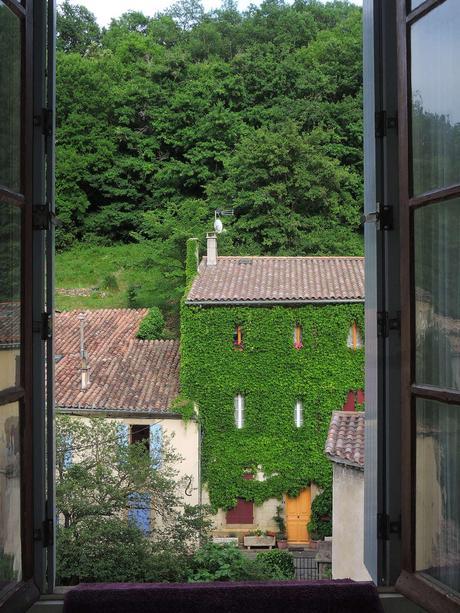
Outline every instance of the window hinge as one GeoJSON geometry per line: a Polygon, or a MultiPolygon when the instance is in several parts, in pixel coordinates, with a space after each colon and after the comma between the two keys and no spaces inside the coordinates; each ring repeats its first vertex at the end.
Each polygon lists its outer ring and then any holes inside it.
{"type": "Polygon", "coordinates": [[[388,231],[393,229],[393,207],[386,205],[382,205],[381,203],[377,203],[376,210],[363,216],[364,223],[377,223],[377,229],[383,231],[388,231]]]}
{"type": "Polygon", "coordinates": [[[49,230],[52,225],[58,226],[62,225],[53,211],[52,213],[48,204],[41,204],[39,205],[34,205],[33,210],[33,229],[38,231],[49,230]]]}
{"type": "Polygon", "coordinates": [[[398,125],[398,121],[397,116],[388,116],[388,113],[385,111],[379,111],[375,113],[375,134],[376,138],[382,138],[386,136],[389,129],[397,130],[398,125]]]}
{"type": "Polygon", "coordinates": [[[390,331],[400,331],[400,311],[397,312],[394,317],[390,317],[388,311],[377,311],[377,333],[378,337],[387,338],[389,335],[390,331]]]}
{"type": "Polygon", "coordinates": [[[33,326],[33,332],[39,332],[42,340],[45,341],[52,337],[53,328],[52,321],[53,323],[52,314],[45,312],[44,311],[41,315],[40,321],[34,321],[33,326]]]}
{"type": "Polygon", "coordinates": [[[377,535],[379,540],[390,540],[391,535],[401,535],[401,519],[396,520],[394,521],[390,520],[389,514],[384,513],[378,513],[377,516],[377,535]]]}
{"type": "Polygon", "coordinates": [[[54,521],[51,519],[47,519],[42,522],[41,528],[35,529],[34,532],[34,541],[41,541],[43,547],[48,547],[54,545],[54,521]]]}

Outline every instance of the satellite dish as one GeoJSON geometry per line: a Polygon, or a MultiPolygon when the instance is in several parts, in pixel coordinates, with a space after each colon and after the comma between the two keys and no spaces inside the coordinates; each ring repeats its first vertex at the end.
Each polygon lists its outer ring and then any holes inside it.
{"type": "Polygon", "coordinates": [[[223,229],[223,225],[221,220],[217,218],[216,217],[214,224],[214,228],[215,232],[219,234],[222,233],[223,229]]]}

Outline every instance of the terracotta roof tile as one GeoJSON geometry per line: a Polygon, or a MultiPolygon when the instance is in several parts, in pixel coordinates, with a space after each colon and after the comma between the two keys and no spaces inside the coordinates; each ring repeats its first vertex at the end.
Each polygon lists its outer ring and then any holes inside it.
{"type": "Polygon", "coordinates": [[[21,311],[19,302],[2,302],[0,305],[0,348],[10,348],[19,344],[20,343],[21,329],[21,311]]]}
{"type": "Polygon", "coordinates": [[[364,442],[365,412],[354,412],[334,411],[332,415],[325,447],[325,452],[332,461],[364,469],[364,442]]]}
{"type": "Polygon", "coordinates": [[[205,257],[200,264],[197,276],[193,283],[187,298],[187,303],[251,302],[260,301],[296,302],[327,301],[362,301],[364,297],[364,257],[248,257],[220,256],[217,261],[217,265],[207,267],[205,257]]]}
{"type": "Polygon", "coordinates": [[[168,413],[179,389],[179,342],[175,340],[142,341],[135,337],[139,324],[147,313],[147,309],[102,309],[85,311],[85,348],[87,352],[90,375],[90,386],[85,390],[81,390],[80,355],[80,323],[78,310],[56,314],[55,331],[56,343],[55,352],[57,357],[56,370],[56,405],[61,408],[90,409],[117,411],[168,413]]]}

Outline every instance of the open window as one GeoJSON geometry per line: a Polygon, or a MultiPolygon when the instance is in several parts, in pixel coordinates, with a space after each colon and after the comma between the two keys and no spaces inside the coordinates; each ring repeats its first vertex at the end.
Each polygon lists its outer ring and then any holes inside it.
{"type": "Polygon", "coordinates": [[[296,323],[294,330],[294,335],[293,344],[295,349],[300,350],[303,346],[303,335],[302,326],[300,323],[296,323]]]}
{"type": "Polygon", "coordinates": [[[239,350],[243,350],[243,328],[241,324],[236,324],[235,327],[233,339],[233,345],[235,349],[239,350]]]}
{"type": "Polygon", "coordinates": [[[356,322],[353,322],[349,330],[347,341],[347,346],[351,349],[355,350],[363,348],[363,342],[361,333],[358,327],[356,322]]]}

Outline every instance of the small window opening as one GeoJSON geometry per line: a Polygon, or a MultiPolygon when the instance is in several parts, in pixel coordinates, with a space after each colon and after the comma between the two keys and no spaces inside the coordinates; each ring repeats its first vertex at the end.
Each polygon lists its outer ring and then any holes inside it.
{"type": "Polygon", "coordinates": [[[300,349],[303,347],[302,338],[302,328],[301,324],[297,323],[294,330],[294,348],[296,349],[300,349]]]}
{"type": "Polygon", "coordinates": [[[143,443],[147,452],[149,451],[150,439],[150,430],[149,425],[142,424],[144,425],[131,425],[131,435],[130,440],[131,444],[139,443],[143,443]]]}
{"type": "Polygon", "coordinates": [[[303,423],[303,404],[302,402],[298,400],[295,405],[294,415],[294,419],[295,425],[298,428],[302,427],[303,423]]]}
{"type": "Polygon", "coordinates": [[[235,424],[238,429],[242,429],[244,424],[244,397],[239,393],[235,398],[234,402],[235,412],[234,416],[235,418],[235,424]]]}
{"type": "Polygon", "coordinates": [[[355,350],[359,349],[363,347],[363,343],[361,334],[357,325],[354,321],[349,331],[347,342],[347,346],[351,349],[355,350]]]}
{"type": "Polygon", "coordinates": [[[242,350],[243,348],[243,331],[242,326],[238,324],[235,327],[234,337],[233,342],[234,348],[237,349],[242,350]]]}

